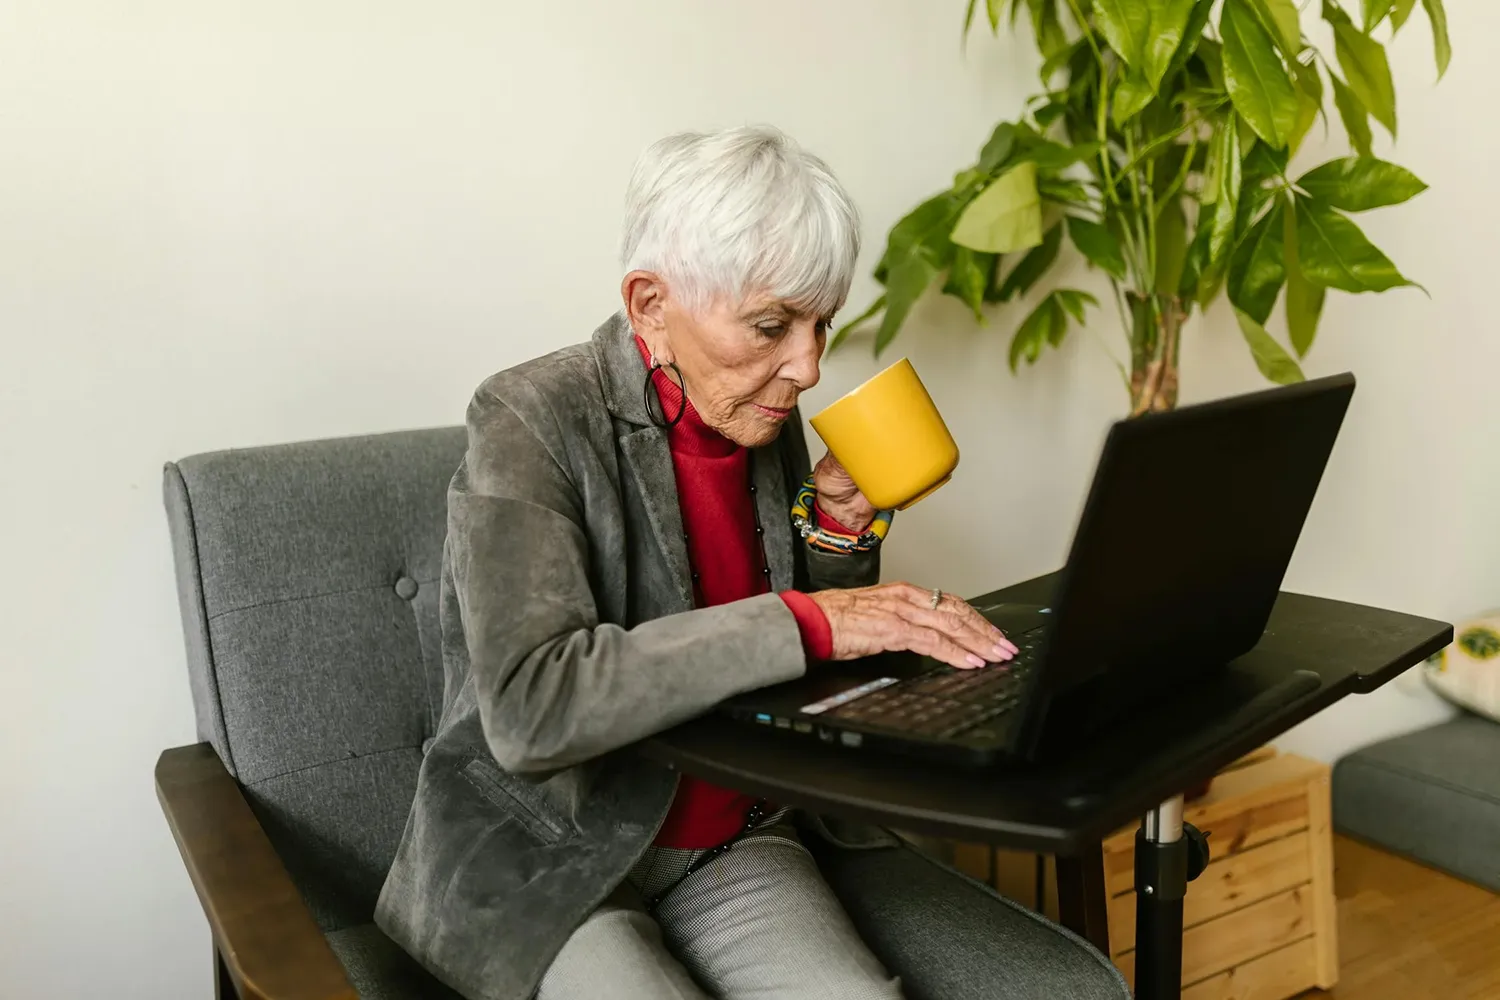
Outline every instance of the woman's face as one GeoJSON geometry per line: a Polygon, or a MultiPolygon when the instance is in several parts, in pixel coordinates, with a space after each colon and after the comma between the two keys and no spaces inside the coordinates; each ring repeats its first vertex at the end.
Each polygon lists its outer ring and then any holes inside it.
{"type": "Polygon", "coordinates": [[[750,295],[743,303],[717,302],[697,316],[666,295],[651,303],[633,302],[627,277],[627,300],[635,327],[659,361],[674,361],[682,373],[689,399],[707,425],[735,443],[747,447],[759,447],[774,441],[803,391],[815,385],[819,378],[819,363],[832,317],[806,315],[771,295],[750,295]],[[649,305],[638,318],[634,306],[649,305]]]}

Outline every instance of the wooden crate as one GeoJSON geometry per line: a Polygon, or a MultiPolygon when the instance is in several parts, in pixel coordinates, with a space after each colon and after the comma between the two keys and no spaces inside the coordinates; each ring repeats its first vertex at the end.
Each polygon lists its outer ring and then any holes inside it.
{"type": "MultiPolygon", "coordinates": [[[[1328,766],[1292,755],[1278,755],[1268,749],[1255,753],[1219,775],[1207,795],[1186,805],[1185,819],[1208,833],[1213,862],[1189,887],[1184,903],[1183,1000],[1284,1000],[1312,987],[1330,988],[1338,981],[1337,942],[1333,885],[1328,766]]],[[[1133,984],[1135,960],[1134,824],[1106,839],[1103,848],[1111,958],[1133,984]]],[[[992,882],[1002,892],[1035,908],[1035,855],[954,844],[952,860],[969,873],[992,882]]],[[[1057,919],[1055,868],[1048,857],[1042,911],[1057,919]]]]}

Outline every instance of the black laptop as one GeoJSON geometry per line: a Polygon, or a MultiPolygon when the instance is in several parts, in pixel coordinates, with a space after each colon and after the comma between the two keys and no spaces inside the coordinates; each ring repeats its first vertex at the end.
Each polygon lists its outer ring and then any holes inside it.
{"type": "Polygon", "coordinates": [[[1255,646],[1264,630],[1354,390],[1353,375],[1344,374],[1121,421],[1109,430],[1067,561],[1050,607],[975,603],[1021,650],[1011,662],[963,672],[910,653],[816,666],[802,679],[740,695],[722,706],[735,719],[854,748],[882,749],[971,765],[1042,755],[1050,719],[1066,719],[1069,732],[1111,725],[1163,693],[1200,679],[1255,646]]]}

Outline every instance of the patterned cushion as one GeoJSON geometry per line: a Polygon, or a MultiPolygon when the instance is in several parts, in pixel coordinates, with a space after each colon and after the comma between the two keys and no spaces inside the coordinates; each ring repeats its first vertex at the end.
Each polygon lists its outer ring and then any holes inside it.
{"type": "Polygon", "coordinates": [[[1424,668],[1424,674],[1429,685],[1446,698],[1462,707],[1500,722],[1500,611],[1495,611],[1457,626],[1455,630],[1455,642],[1429,659],[1424,668]]]}

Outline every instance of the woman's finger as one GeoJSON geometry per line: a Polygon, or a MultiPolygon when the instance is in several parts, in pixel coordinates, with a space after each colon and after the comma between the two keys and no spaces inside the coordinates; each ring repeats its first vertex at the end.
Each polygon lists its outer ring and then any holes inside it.
{"type": "Polygon", "coordinates": [[[938,609],[950,611],[963,617],[968,626],[989,637],[992,643],[1006,649],[1014,655],[1020,650],[997,628],[967,602],[953,595],[923,588],[907,583],[902,583],[895,586],[895,592],[913,606],[933,610],[932,601],[934,594],[939,595],[938,609]]]}
{"type": "Polygon", "coordinates": [[[935,630],[912,624],[907,624],[904,647],[911,651],[937,660],[959,669],[977,669],[987,665],[984,658],[965,649],[948,637],[935,630]]]}
{"type": "Polygon", "coordinates": [[[906,604],[898,608],[897,613],[908,622],[938,633],[989,662],[1000,662],[1010,660],[1015,654],[1008,646],[999,644],[990,630],[977,628],[968,618],[946,607],[937,610],[906,604]]]}
{"type": "Polygon", "coordinates": [[[960,614],[978,630],[993,635],[997,644],[1007,649],[1014,654],[1019,652],[1019,648],[997,627],[987,620],[980,612],[967,602],[960,599],[945,595],[943,602],[940,606],[946,608],[951,602],[956,612],[960,614]]]}

